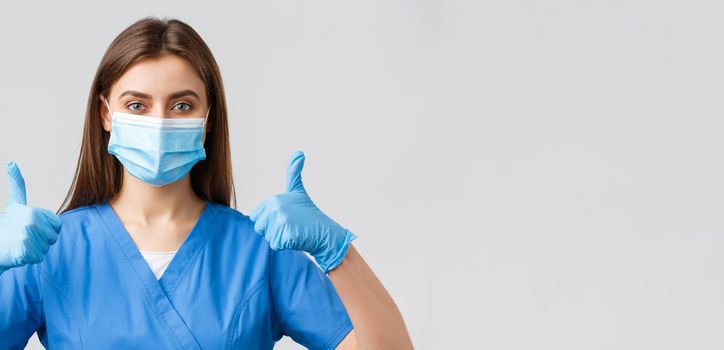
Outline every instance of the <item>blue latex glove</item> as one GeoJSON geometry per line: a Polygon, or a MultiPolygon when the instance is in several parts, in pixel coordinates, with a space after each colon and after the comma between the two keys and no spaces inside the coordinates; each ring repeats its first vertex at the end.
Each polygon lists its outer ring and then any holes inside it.
{"type": "Polygon", "coordinates": [[[4,212],[0,217],[0,274],[9,268],[36,263],[42,261],[50,246],[57,241],[61,225],[61,219],[52,212],[46,209],[34,208],[26,205],[26,191],[24,179],[16,163],[10,161],[7,165],[7,171],[10,182],[10,195],[4,212]]]}
{"type": "Polygon", "coordinates": [[[305,158],[303,152],[297,150],[291,157],[287,175],[287,192],[274,195],[266,199],[251,213],[250,218],[254,223],[254,229],[259,234],[264,235],[273,250],[289,249],[305,251],[312,255],[325,273],[335,268],[341,263],[350,244],[357,236],[338,224],[326,215],[312,202],[303,185],[301,175],[305,158]]]}

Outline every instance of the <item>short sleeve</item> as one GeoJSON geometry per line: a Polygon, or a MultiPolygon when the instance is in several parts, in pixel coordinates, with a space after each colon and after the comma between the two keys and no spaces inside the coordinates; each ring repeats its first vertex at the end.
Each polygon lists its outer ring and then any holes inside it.
{"type": "Polygon", "coordinates": [[[296,342],[310,349],[317,350],[334,349],[353,328],[351,321],[346,310],[329,277],[303,252],[294,250],[271,250],[270,273],[272,300],[276,318],[284,334],[290,337],[296,342]]]}
{"type": "Polygon", "coordinates": [[[0,349],[23,349],[34,332],[41,326],[42,320],[41,300],[38,271],[38,264],[31,264],[9,269],[0,274],[0,349]]]}

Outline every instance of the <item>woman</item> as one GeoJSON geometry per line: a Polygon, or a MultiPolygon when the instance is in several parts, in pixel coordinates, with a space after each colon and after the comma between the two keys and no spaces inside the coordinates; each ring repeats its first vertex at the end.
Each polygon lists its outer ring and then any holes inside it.
{"type": "Polygon", "coordinates": [[[413,347],[402,318],[392,299],[351,243],[357,237],[321,212],[309,198],[301,180],[304,153],[294,152],[287,172],[287,191],[267,198],[248,216],[229,207],[234,198],[225,96],[219,69],[208,47],[193,29],[181,21],[144,18],[126,29],[111,43],[98,68],[89,97],[80,155],[74,181],[58,214],[26,205],[25,183],[15,162],[7,164],[11,185],[10,198],[0,223],[0,348],[22,348],[35,331],[46,348],[71,349],[145,348],[162,349],[270,349],[284,334],[310,349],[407,349],[413,347]],[[319,267],[303,253],[313,256],[319,267]]]}

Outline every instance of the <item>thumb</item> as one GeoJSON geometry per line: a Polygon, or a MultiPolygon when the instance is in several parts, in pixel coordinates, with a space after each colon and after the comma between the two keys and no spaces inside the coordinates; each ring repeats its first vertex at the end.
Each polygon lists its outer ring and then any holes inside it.
{"type": "Polygon", "coordinates": [[[26,195],[26,191],[25,182],[18,166],[15,162],[11,161],[7,163],[7,171],[10,183],[10,190],[9,201],[13,201],[20,204],[25,205],[27,204],[26,195]]]}
{"type": "Polygon", "coordinates": [[[290,160],[287,175],[287,192],[305,192],[304,186],[302,182],[301,173],[304,165],[305,157],[302,151],[299,150],[294,152],[290,160]]]}

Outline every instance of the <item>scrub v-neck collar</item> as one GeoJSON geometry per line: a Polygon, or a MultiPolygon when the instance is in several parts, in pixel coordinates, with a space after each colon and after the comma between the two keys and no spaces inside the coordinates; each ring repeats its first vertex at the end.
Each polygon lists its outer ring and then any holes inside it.
{"type": "Polygon", "coordinates": [[[216,211],[213,210],[212,203],[204,198],[205,205],[199,217],[191,230],[180,246],[161,278],[157,279],[150,267],[142,255],[118,216],[108,202],[100,203],[97,208],[112,235],[117,242],[131,266],[138,276],[147,287],[155,284],[160,286],[166,294],[170,297],[190,265],[214,232],[216,211]]]}
{"type": "Polygon", "coordinates": [[[104,241],[111,245],[117,244],[118,249],[110,249],[119,254],[119,263],[124,264],[123,260],[138,278],[146,293],[143,293],[145,301],[172,337],[177,340],[180,348],[187,349],[201,350],[201,346],[184,319],[174,306],[172,295],[174,290],[206,243],[214,233],[219,221],[216,217],[218,213],[213,203],[205,200],[205,205],[200,216],[167,268],[166,272],[158,280],[133,241],[130,235],[110,205],[107,201],[96,206],[97,213],[112,238],[104,241]]]}

